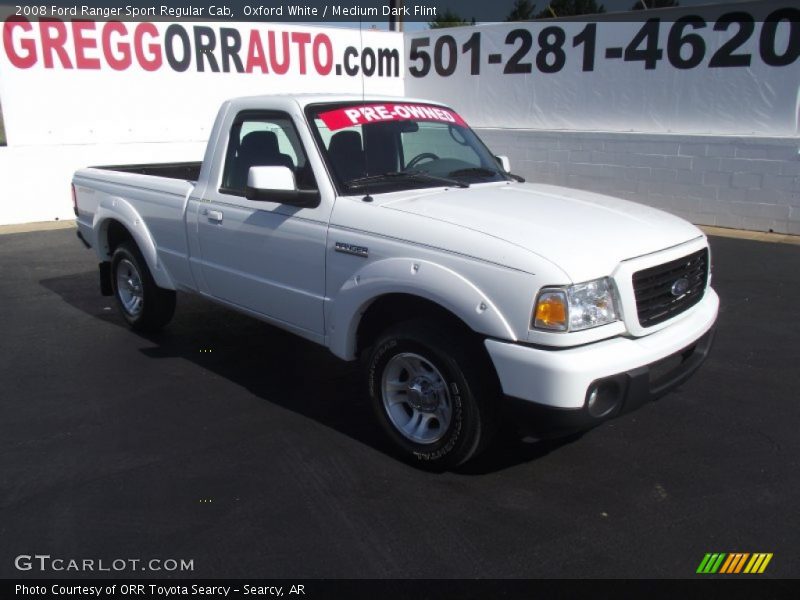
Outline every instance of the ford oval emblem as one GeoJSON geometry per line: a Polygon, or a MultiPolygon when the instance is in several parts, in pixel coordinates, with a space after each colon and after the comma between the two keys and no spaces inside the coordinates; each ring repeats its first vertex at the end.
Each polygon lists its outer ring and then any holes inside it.
{"type": "Polygon", "coordinates": [[[672,296],[679,297],[683,295],[689,290],[690,284],[689,280],[684,277],[677,279],[672,285],[671,290],[672,296]]]}

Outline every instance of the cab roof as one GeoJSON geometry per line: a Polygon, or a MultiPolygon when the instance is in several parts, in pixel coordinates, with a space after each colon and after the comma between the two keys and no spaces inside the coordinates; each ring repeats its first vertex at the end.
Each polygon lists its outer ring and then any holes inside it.
{"type": "Polygon", "coordinates": [[[398,96],[369,94],[370,95],[348,94],[301,93],[303,94],[282,94],[260,95],[240,97],[227,101],[234,109],[239,110],[251,108],[281,108],[285,110],[291,106],[298,107],[303,110],[309,105],[314,104],[356,102],[372,103],[383,102],[421,103],[442,106],[448,106],[441,102],[433,100],[398,96]]]}

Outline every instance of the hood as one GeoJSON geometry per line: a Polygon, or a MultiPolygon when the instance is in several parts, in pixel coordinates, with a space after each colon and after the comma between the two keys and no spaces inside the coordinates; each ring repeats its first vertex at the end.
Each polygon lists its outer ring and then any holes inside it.
{"type": "Polygon", "coordinates": [[[624,200],[586,191],[541,184],[501,184],[474,185],[470,188],[426,191],[414,196],[385,202],[383,208],[409,213],[459,226],[507,241],[543,257],[563,269],[574,283],[612,274],[619,262],[669,248],[703,235],[699,229],[682,219],[659,210],[624,200]]]}

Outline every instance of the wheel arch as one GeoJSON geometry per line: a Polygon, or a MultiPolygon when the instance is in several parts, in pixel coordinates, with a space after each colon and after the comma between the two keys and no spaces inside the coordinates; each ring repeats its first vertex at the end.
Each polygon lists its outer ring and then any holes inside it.
{"type": "Polygon", "coordinates": [[[93,229],[96,233],[96,246],[98,255],[101,261],[110,261],[114,251],[118,245],[126,241],[134,243],[143,257],[154,280],[159,287],[172,290],[176,289],[171,277],[167,271],[161,267],[155,242],[144,221],[130,204],[122,199],[118,198],[112,200],[111,209],[103,203],[98,209],[94,220],[93,229]]]}
{"type": "Polygon", "coordinates": [[[508,322],[487,295],[465,278],[444,266],[431,262],[400,258],[393,258],[371,263],[354,275],[342,286],[326,316],[328,331],[328,345],[333,353],[346,360],[353,360],[385,328],[401,321],[423,317],[432,317],[478,334],[505,339],[516,340],[516,336],[508,322]]]}
{"type": "Polygon", "coordinates": [[[387,293],[376,298],[366,307],[359,320],[355,335],[355,352],[357,356],[364,349],[372,345],[381,332],[394,325],[412,319],[428,319],[435,320],[463,330],[473,332],[465,321],[441,305],[422,296],[405,293],[387,293]]]}

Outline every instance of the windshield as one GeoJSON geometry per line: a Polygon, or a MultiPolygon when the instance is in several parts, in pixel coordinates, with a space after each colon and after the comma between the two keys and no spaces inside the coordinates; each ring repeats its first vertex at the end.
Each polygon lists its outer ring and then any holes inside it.
{"type": "Polygon", "coordinates": [[[473,183],[509,180],[497,160],[457,114],[451,110],[432,105],[408,103],[366,103],[312,105],[307,108],[307,116],[338,188],[344,193],[377,193],[416,188],[450,186],[465,187],[473,183]]]}

